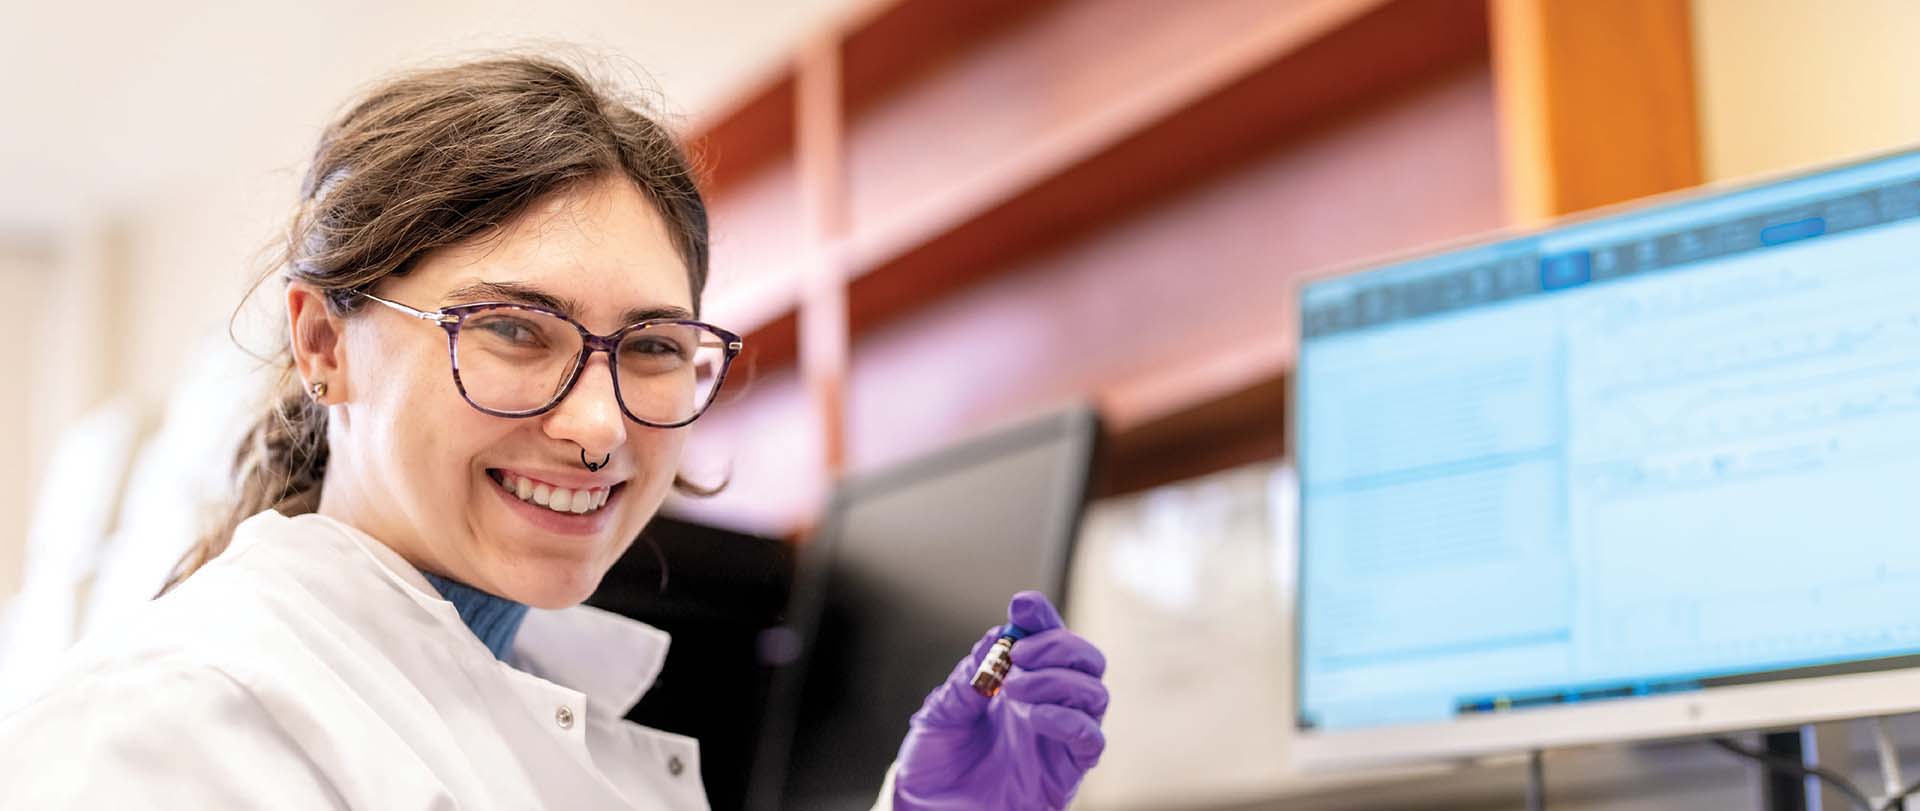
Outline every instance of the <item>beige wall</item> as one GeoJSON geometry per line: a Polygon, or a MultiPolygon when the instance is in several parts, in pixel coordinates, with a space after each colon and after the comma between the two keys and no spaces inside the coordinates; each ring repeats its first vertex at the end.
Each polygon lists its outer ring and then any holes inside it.
{"type": "Polygon", "coordinates": [[[1723,180],[1787,170],[1920,143],[1920,7],[1914,0],[1694,0],[1694,21],[1705,172],[1708,180],[1723,180]]]}
{"type": "MultiPolygon", "coordinates": [[[[11,245],[0,241],[0,290],[5,292],[9,308],[6,330],[11,340],[0,341],[0,380],[9,382],[0,386],[0,426],[19,426],[28,424],[35,406],[32,397],[34,386],[16,384],[34,375],[38,359],[48,354],[50,338],[58,333],[38,328],[51,270],[50,250],[40,245],[11,245]]],[[[0,596],[10,593],[18,586],[29,508],[36,494],[33,484],[40,464],[44,462],[30,432],[0,429],[0,460],[10,460],[0,466],[0,596]]]]}

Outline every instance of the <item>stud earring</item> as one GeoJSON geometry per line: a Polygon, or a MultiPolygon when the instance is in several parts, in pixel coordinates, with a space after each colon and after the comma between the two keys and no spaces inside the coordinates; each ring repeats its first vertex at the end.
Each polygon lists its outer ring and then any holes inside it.
{"type": "Polygon", "coordinates": [[[317,381],[312,384],[310,389],[313,397],[317,400],[323,399],[327,393],[328,387],[324,381],[317,381]]]}

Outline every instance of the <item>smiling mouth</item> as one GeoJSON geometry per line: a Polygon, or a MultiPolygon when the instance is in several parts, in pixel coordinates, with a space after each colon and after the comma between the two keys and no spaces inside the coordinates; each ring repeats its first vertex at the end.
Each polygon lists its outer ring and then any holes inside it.
{"type": "Polygon", "coordinates": [[[625,482],[606,487],[579,489],[562,488],[497,469],[487,469],[487,475],[506,492],[528,503],[557,513],[569,515],[582,515],[596,512],[604,507],[615,493],[625,487],[625,482]]]}

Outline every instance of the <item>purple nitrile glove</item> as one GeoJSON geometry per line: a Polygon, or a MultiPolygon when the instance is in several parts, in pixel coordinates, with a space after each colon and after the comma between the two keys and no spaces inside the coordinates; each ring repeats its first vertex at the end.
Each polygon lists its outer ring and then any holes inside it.
{"type": "Polygon", "coordinates": [[[1064,809],[1087,772],[1096,764],[1106,744],[1099,725],[1108,708],[1108,693],[1100,680],[1105,668],[1105,657],[1092,643],[1064,628],[1059,614],[1040,592],[1024,591],[1014,596],[1008,609],[1011,624],[1030,633],[1012,647],[1012,667],[999,694],[990,700],[974,690],[970,681],[1004,626],[991,628],[914,715],[897,760],[892,807],[898,811],[1031,811],[1064,809]]]}

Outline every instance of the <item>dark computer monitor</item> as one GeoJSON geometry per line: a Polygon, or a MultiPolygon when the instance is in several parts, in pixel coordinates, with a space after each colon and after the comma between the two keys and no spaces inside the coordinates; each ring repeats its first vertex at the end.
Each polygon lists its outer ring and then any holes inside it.
{"type": "Polygon", "coordinates": [[[763,725],[772,672],[760,655],[761,634],[784,623],[794,571],[794,552],[790,543],[659,515],[610,570],[588,604],[648,623],[673,637],[660,675],[626,718],[643,725],[696,738],[700,745],[702,777],[711,807],[717,811],[736,811],[745,807],[746,787],[763,725]]]}
{"type": "Polygon", "coordinates": [[[870,807],[916,709],[990,626],[1005,622],[1008,599],[1018,590],[1037,589],[1061,601],[1070,551],[1083,510],[1099,429],[1092,410],[1079,409],[1008,429],[899,466],[850,480],[836,490],[817,535],[803,551],[790,617],[800,656],[780,672],[752,798],[755,809],[865,809],[870,807]]]}

